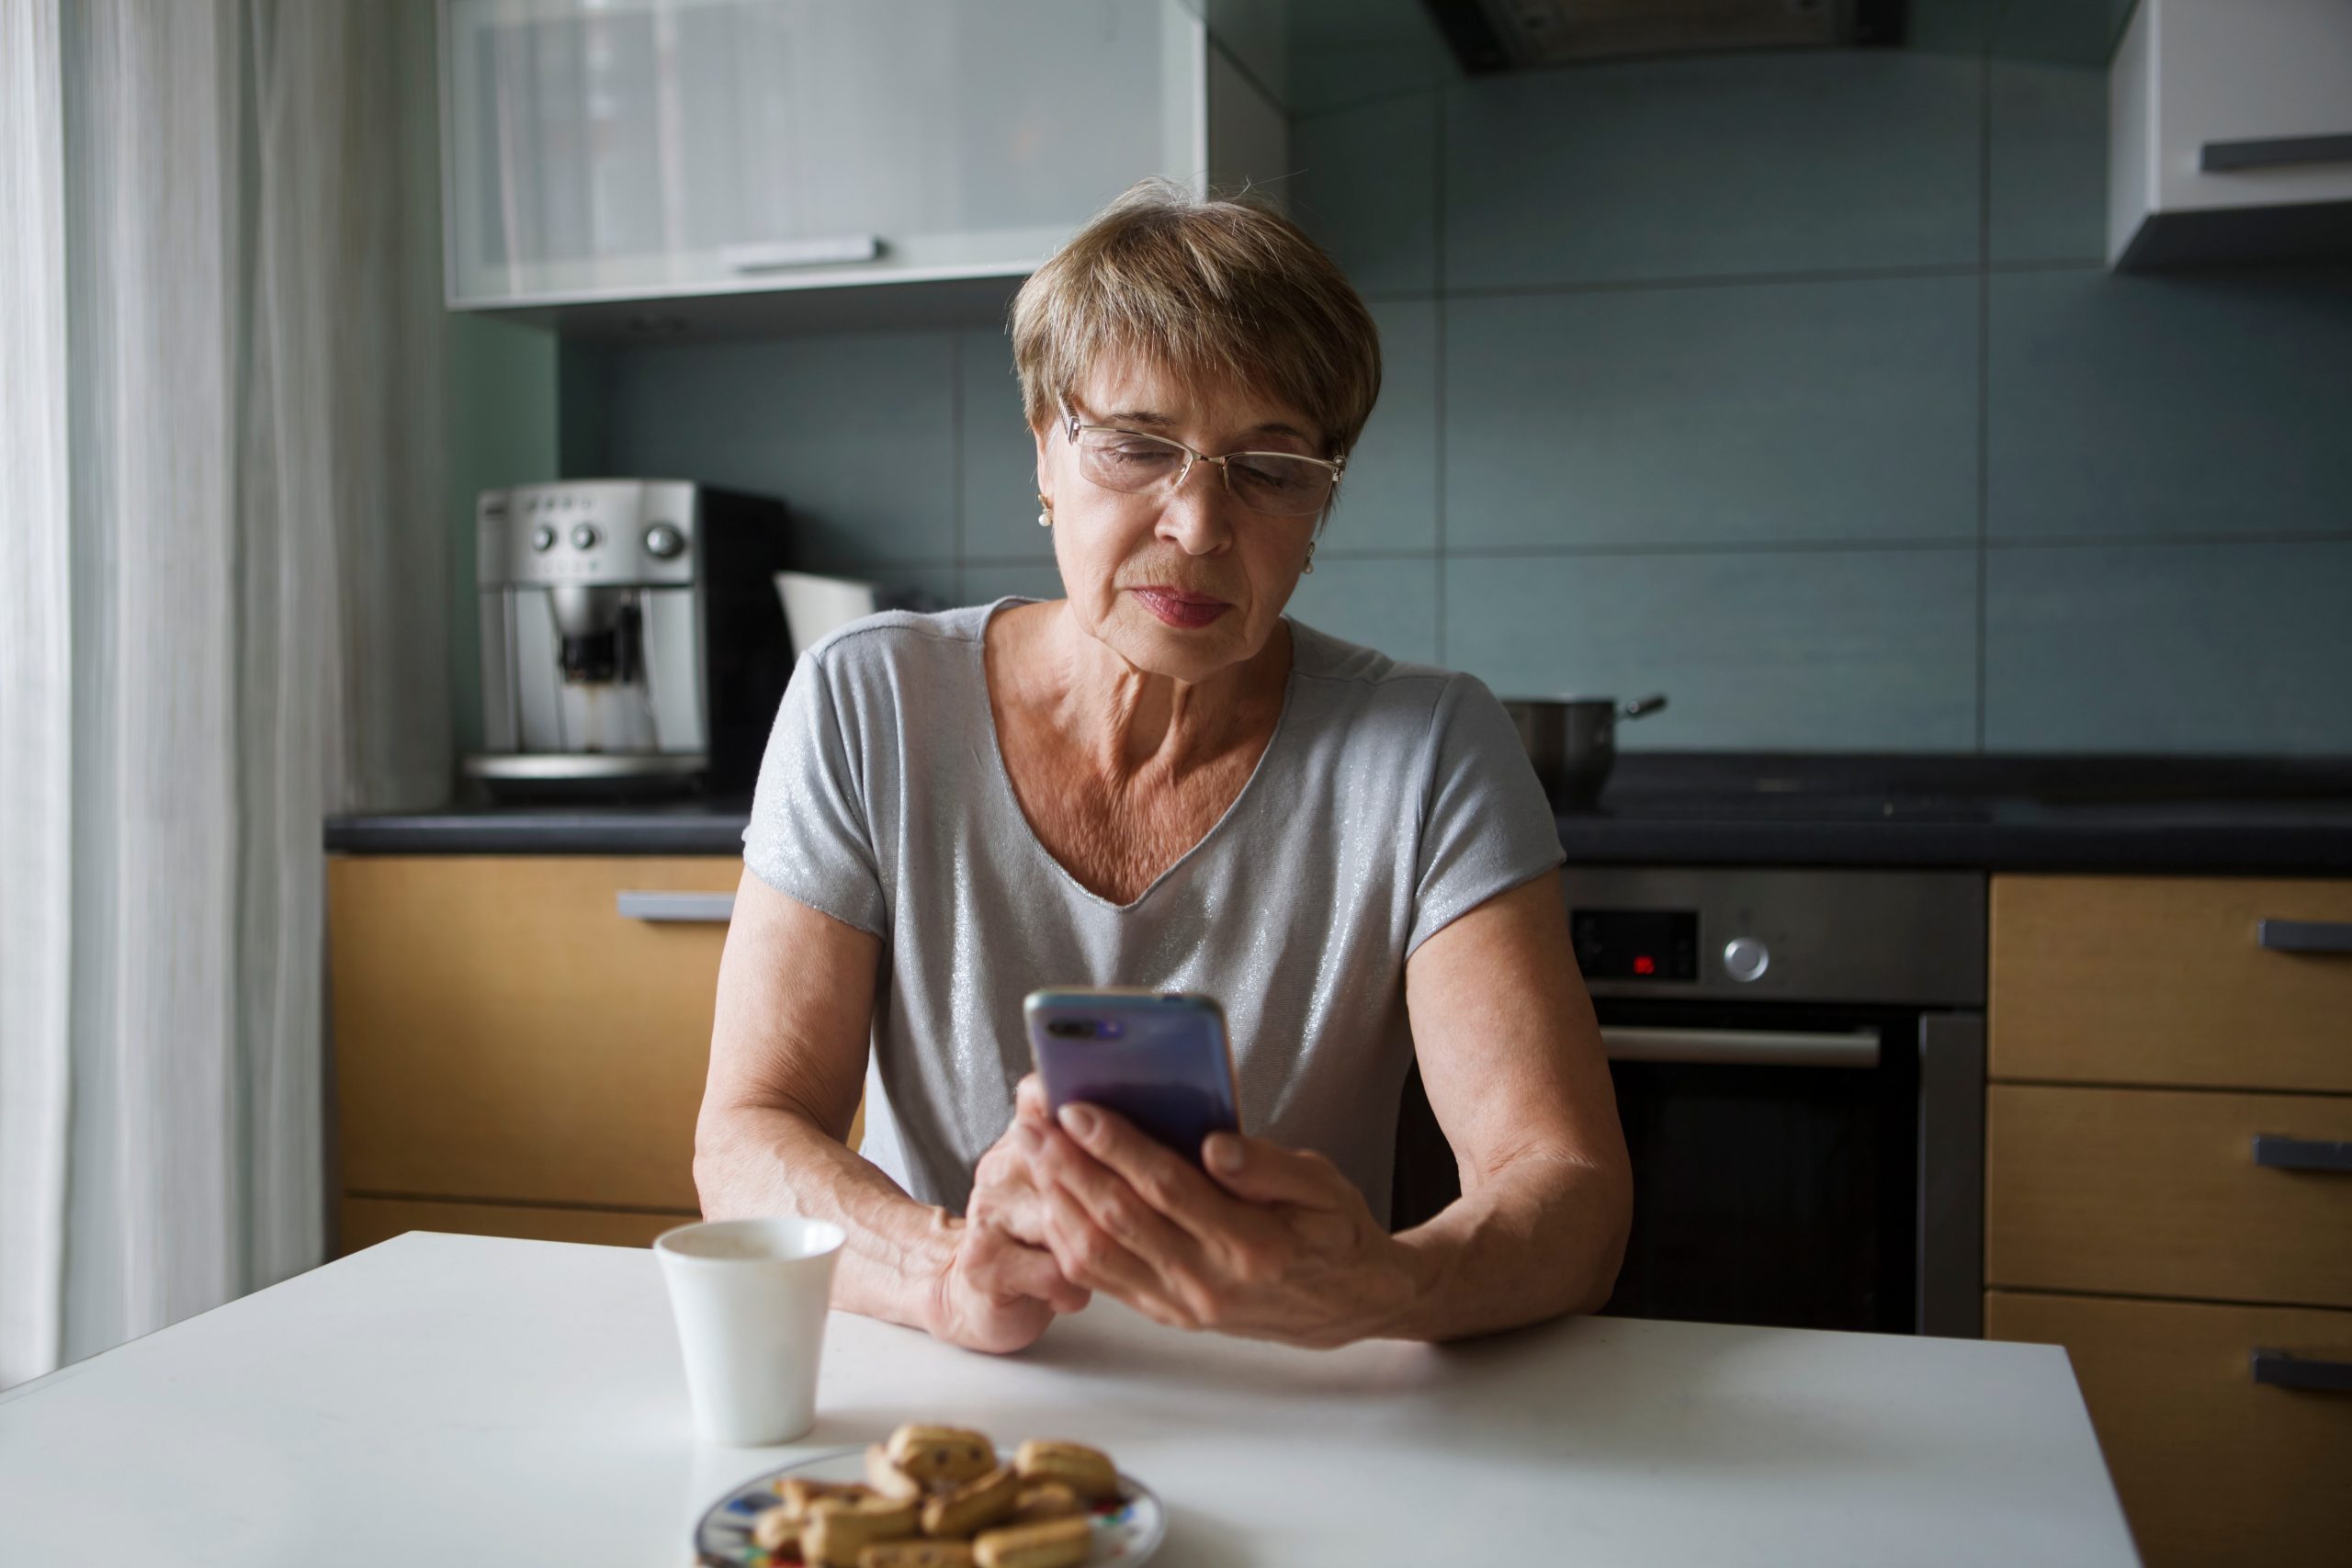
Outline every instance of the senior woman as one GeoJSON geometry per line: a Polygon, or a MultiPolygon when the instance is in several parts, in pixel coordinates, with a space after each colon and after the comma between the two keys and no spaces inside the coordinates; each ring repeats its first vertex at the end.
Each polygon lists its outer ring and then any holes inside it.
{"type": "Polygon", "coordinates": [[[1445,1339],[1598,1306],[1613,1282],[1628,1223],[1631,1178],[1598,1033],[1566,933],[1554,820],[1499,704],[1474,678],[1392,660],[1284,618],[1380,384],[1375,327],[1331,262],[1283,217],[1154,182],[1131,189],[1027,281],[1013,310],[1013,352],[1035,449],[1040,524],[1049,527],[1066,598],[856,622],[804,655],[765,754],[724,963],[695,1172],[708,1216],[801,1213],[845,1226],[834,1303],[987,1352],[1015,1351],[1102,1292],[1163,1324],[1325,1347],[1369,1337],[1445,1339]],[[1020,1004],[1029,989],[1104,985],[1215,994],[1229,1019],[1245,1133],[1210,1136],[1196,1168],[1105,1111],[1075,1106],[1050,1119],[1029,1066],[1020,1004]],[[1414,1059],[1463,1174],[1460,1201],[1402,1235],[1385,1227],[1398,1100],[1414,1059]],[[864,1085],[863,1147],[846,1145],[864,1085]]]}

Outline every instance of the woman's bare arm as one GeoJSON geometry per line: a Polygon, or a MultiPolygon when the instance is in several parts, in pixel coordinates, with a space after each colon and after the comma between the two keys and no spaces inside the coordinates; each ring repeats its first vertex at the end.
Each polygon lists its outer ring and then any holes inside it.
{"type": "Polygon", "coordinates": [[[1607,1298],[1622,1261],[1631,1214],[1630,1166],[1597,1022],[1574,960],[1556,872],[1494,897],[1428,939],[1407,964],[1408,1002],[1423,1083],[1439,1122],[1456,1154],[1464,1194],[1432,1220],[1397,1237],[1414,1258],[1418,1283],[1411,1304],[1389,1332],[1405,1338],[1444,1339],[1538,1321],[1565,1312],[1594,1310],[1607,1298]]]}
{"type": "Polygon", "coordinates": [[[840,1224],[849,1238],[836,1268],[832,1302],[839,1308],[913,1326],[980,1349],[1012,1349],[1035,1338],[1055,1309],[1076,1310],[1085,1295],[1063,1280],[1048,1255],[970,1228],[938,1207],[918,1203],[846,1144],[864,1086],[881,945],[879,940],[775,890],[747,871],[740,885],[720,970],[708,1080],[697,1126],[694,1171],[706,1218],[794,1213],[840,1224]]]}

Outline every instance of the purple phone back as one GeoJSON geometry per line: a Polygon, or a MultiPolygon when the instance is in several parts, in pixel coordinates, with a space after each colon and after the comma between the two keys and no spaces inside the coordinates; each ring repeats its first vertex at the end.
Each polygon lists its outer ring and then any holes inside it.
{"type": "Polygon", "coordinates": [[[1175,994],[1134,996],[1067,991],[1035,993],[1025,1010],[1033,1052],[1053,1111],[1075,1100],[1114,1111],[1196,1166],[1204,1139],[1212,1132],[1240,1129],[1222,1012],[1207,998],[1175,994]]]}

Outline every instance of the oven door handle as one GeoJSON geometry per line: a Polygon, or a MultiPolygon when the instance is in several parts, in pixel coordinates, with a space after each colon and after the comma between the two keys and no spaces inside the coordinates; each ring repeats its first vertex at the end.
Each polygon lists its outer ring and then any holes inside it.
{"type": "Polygon", "coordinates": [[[1834,1032],[1752,1030],[1719,1030],[1605,1025],[1600,1031],[1607,1055],[1614,1061],[1871,1069],[1879,1066],[1883,1038],[1876,1028],[1834,1032]]]}

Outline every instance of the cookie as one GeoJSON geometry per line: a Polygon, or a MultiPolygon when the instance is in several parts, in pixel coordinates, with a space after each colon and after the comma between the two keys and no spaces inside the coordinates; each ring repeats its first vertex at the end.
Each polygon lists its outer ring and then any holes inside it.
{"type": "Polygon", "coordinates": [[[813,1568],[859,1568],[859,1554],[869,1545],[903,1540],[917,1534],[919,1528],[918,1511],[914,1504],[876,1497],[856,1499],[825,1498],[814,1504],[801,1529],[800,1544],[803,1556],[813,1568]]]}
{"type": "Polygon", "coordinates": [[[971,1545],[962,1540],[906,1540],[867,1546],[860,1552],[858,1568],[972,1568],[974,1560],[971,1545]]]}
{"type": "Polygon", "coordinates": [[[752,1531],[752,1541],[764,1551],[775,1553],[797,1547],[802,1522],[787,1505],[763,1510],[754,1519],[752,1531]]]}
{"type": "Polygon", "coordinates": [[[921,1424],[906,1424],[895,1430],[885,1448],[893,1464],[921,1483],[968,1481],[989,1473],[998,1463],[992,1442],[984,1434],[967,1429],[921,1424]]]}
{"type": "Polygon", "coordinates": [[[922,1483],[896,1465],[883,1447],[877,1444],[867,1447],[865,1458],[865,1472],[872,1493],[897,1501],[921,1501],[926,1490],[922,1483]]]}
{"type": "Polygon", "coordinates": [[[864,1483],[852,1482],[823,1482],[791,1476],[781,1482],[777,1489],[785,1507],[795,1520],[804,1519],[812,1505],[820,1499],[832,1498],[851,1500],[874,1495],[875,1489],[864,1483]]]}
{"type": "Polygon", "coordinates": [[[1004,1518],[1015,1506],[1022,1481],[1011,1467],[1001,1466],[984,1475],[964,1483],[950,1491],[933,1496],[922,1506],[922,1523],[924,1534],[935,1537],[967,1537],[1004,1518]]]}
{"type": "Polygon", "coordinates": [[[1016,1456],[1016,1468],[1024,1482],[1060,1482],[1089,1503],[1115,1499],[1119,1495],[1118,1475],[1105,1453],[1079,1444],[1054,1440],[1034,1439],[1022,1443],[1016,1456]]]}
{"type": "Polygon", "coordinates": [[[1017,1496],[1014,1507],[1003,1522],[1010,1524],[1034,1523],[1048,1519],[1084,1515],[1088,1510],[1086,1505],[1071,1488],[1060,1482],[1028,1483],[1024,1481],[1017,1496]]]}
{"type": "Polygon", "coordinates": [[[974,1560],[978,1568],[1075,1568],[1085,1562],[1091,1551],[1092,1529],[1086,1517],[1073,1517],[988,1531],[979,1536],[974,1546],[974,1560]]]}

